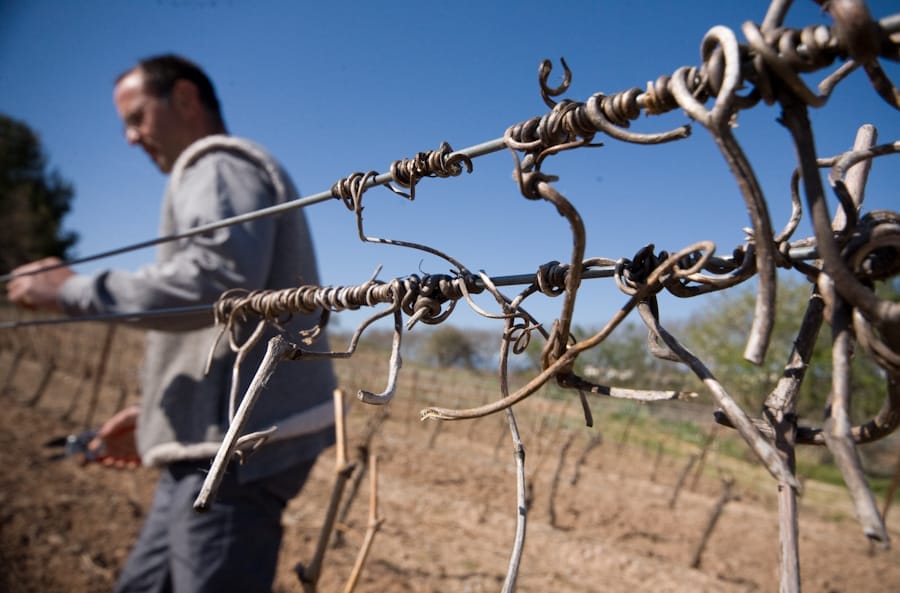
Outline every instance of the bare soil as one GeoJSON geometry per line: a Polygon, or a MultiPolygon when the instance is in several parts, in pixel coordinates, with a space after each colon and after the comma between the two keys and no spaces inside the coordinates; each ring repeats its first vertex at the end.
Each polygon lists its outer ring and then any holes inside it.
{"type": "MultiPolygon", "coordinates": [[[[708,519],[722,491],[718,472],[711,469],[696,484],[682,490],[672,508],[674,487],[686,458],[668,454],[658,457],[653,449],[610,439],[588,452],[573,485],[576,464],[596,429],[575,432],[565,459],[559,455],[568,433],[536,429],[531,420],[519,424],[526,447],[530,500],[526,542],[517,588],[519,592],[743,592],[778,591],[778,521],[771,478],[751,465],[728,469],[739,476],[733,500],[727,503],[696,569],[690,566],[708,519]]],[[[90,401],[81,394],[83,382],[56,370],[38,393],[48,367],[26,360],[13,367],[11,351],[0,352],[0,403],[0,591],[15,593],[90,593],[110,590],[138,530],[152,494],[155,470],[113,470],[69,460],[53,461],[42,444],[49,438],[81,428],[90,401]]],[[[418,404],[402,392],[371,444],[378,457],[378,516],[382,521],[356,591],[463,592],[500,591],[514,537],[516,514],[515,465],[511,441],[500,417],[445,424],[436,433],[435,424],[417,420],[418,404]]],[[[845,491],[808,481],[801,503],[801,568],[804,591],[830,593],[892,593],[900,590],[900,551],[871,548],[853,519],[845,491]]],[[[286,532],[275,589],[279,593],[302,591],[293,567],[312,559],[335,476],[334,449],[322,455],[303,493],[290,504],[284,518],[286,532]]],[[[328,548],[318,591],[343,591],[368,524],[368,475],[342,527],[343,545],[328,548]]],[[[366,425],[381,411],[354,401],[350,405],[348,429],[351,457],[366,425]]],[[[109,385],[99,395],[94,413],[99,420],[134,395],[109,385]]],[[[888,526],[894,541],[900,540],[900,512],[895,509],[888,526]]],[[[360,387],[346,366],[339,368],[349,393],[360,387]]],[[[523,403],[539,416],[548,410],[531,401],[523,403]]]]}

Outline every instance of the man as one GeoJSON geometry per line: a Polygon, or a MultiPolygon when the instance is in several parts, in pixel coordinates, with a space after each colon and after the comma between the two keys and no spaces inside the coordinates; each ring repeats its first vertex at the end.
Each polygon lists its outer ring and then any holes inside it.
{"type": "MultiPolygon", "coordinates": [[[[335,384],[331,363],[322,359],[281,364],[252,412],[247,432],[279,427],[266,443],[242,464],[231,464],[211,510],[199,515],[191,507],[228,425],[229,394],[234,356],[224,340],[217,347],[207,373],[207,356],[217,334],[210,313],[194,315],[148,316],[141,322],[148,332],[140,408],[125,409],[101,427],[106,463],[124,465],[138,456],[145,465],[161,467],[160,481],[148,519],[116,585],[116,592],[250,592],[271,590],[282,533],[281,515],[287,501],[299,491],[320,451],[334,442],[332,394],[335,384]]],[[[162,172],[170,174],[162,206],[160,234],[168,235],[297,197],[292,182],[273,158],[257,145],[228,135],[213,86],[201,68],[178,56],[166,55],[146,59],[117,79],[113,98],[129,144],[139,144],[162,172]]],[[[146,311],[213,303],[223,291],[234,288],[256,289],[318,284],[317,266],[306,222],[300,209],[275,217],[267,217],[159,245],[156,262],[133,272],[110,270],[89,276],[77,275],[67,267],[22,276],[56,260],[43,260],[18,268],[7,288],[10,300],[23,306],[61,311],[71,316],[146,311]]],[[[244,393],[264,353],[265,338],[241,366],[239,393],[244,393]]],[[[289,324],[292,331],[313,325],[314,319],[298,317],[289,324]]]]}

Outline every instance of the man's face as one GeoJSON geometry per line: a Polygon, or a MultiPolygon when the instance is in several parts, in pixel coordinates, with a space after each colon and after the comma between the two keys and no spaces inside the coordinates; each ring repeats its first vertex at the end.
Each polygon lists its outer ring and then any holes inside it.
{"type": "Polygon", "coordinates": [[[139,69],[128,74],[117,83],[114,89],[114,102],[119,115],[123,122],[126,140],[130,145],[139,144],[163,173],[169,173],[178,157],[191,141],[187,136],[188,128],[182,115],[169,98],[156,97],[144,91],[143,74],[139,69]]]}

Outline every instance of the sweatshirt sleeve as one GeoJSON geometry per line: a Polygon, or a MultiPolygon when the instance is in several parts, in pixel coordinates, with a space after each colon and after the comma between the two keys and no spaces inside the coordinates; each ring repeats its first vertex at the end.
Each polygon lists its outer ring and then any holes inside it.
{"type": "MultiPolygon", "coordinates": [[[[133,271],[106,270],[93,275],[72,277],[62,286],[59,303],[67,314],[77,316],[111,313],[137,313],[155,310],[213,304],[224,291],[234,288],[256,289],[265,287],[272,259],[276,221],[269,216],[160,245],[156,262],[133,271]]],[[[184,173],[178,187],[169,195],[170,223],[164,232],[173,234],[275,204],[275,192],[264,171],[239,156],[219,150],[203,157],[184,173]]],[[[197,314],[147,317],[138,322],[141,327],[169,331],[190,330],[212,324],[212,309],[197,314]]]]}

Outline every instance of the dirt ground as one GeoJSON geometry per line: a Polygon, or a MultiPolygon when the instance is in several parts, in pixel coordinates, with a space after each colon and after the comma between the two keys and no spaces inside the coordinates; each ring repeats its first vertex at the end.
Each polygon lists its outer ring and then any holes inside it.
{"type": "MultiPolygon", "coordinates": [[[[577,481],[572,482],[578,458],[585,450],[591,433],[577,433],[561,466],[561,436],[523,430],[531,500],[518,592],[561,592],[745,593],[778,590],[778,521],[770,477],[750,469],[723,510],[697,568],[689,566],[722,489],[713,473],[680,492],[673,509],[670,504],[684,460],[670,455],[660,459],[640,447],[607,442],[587,452],[577,481]],[[559,465],[555,497],[550,492],[559,465]]],[[[415,405],[398,401],[371,444],[378,457],[378,517],[383,520],[359,581],[356,591],[461,592],[500,591],[516,529],[515,458],[499,417],[445,425],[436,433],[433,424],[417,422],[415,405]]],[[[57,371],[35,399],[35,390],[47,368],[23,361],[10,376],[11,353],[0,351],[0,403],[0,466],[0,591],[12,593],[86,593],[109,591],[134,539],[152,495],[154,470],[123,471],[50,459],[42,444],[50,437],[76,430],[84,411],[71,405],[77,381],[57,371]]],[[[840,489],[808,482],[800,505],[801,568],[804,591],[830,593],[886,593],[900,591],[900,513],[896,508],[888,527],[896,546],[887,552],[870,547],[853,518],[846,494],[840,489]]],[[[311,561],[334,479],[334,449],[322,455],[303,493],[291,503],[285,515],[286,534],[275,589],[277,593],[301,592],[293,566],[311,561]]],[[[343,545],[327,549],[318,591],[341,591],[351,571],[367,525],[369,485],[365,478],[344,523],[343,545]]],[[[366,425],[379,411],[354,401],[350,408],[348,428],[351,458],[366,425]]],[[[111,390],[98,400],[97,417],[122,401],[121,394],[111,390]]]]}

